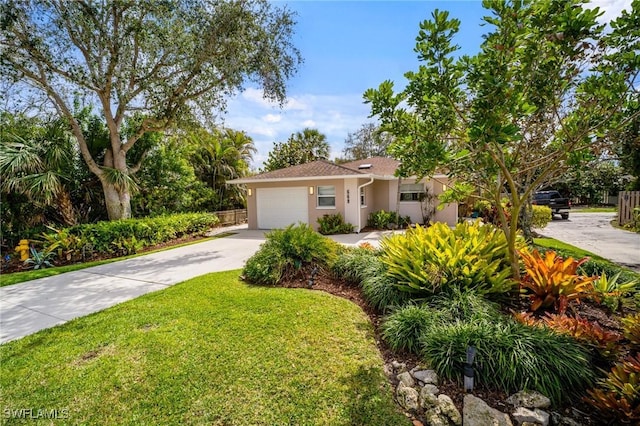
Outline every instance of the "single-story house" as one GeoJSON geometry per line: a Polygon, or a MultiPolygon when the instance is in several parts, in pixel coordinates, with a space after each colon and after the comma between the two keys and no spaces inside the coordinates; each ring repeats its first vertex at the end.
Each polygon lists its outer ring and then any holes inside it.
{"type": "MultiPolygon", "coordinates": [[[[327,214],[341,213],[346,223],[352,224],[357,232],[366,226],[369,214],[380,210],[395,211],[399,201],[399,215],[410,216],[413,223],[423,223],[423,194],[427,191],[431,194],[437,195],[443,192],[449,182],[447,176],[438,174],[427,180],[418,181],[414,178],[397,178],[394,174],[399,165],[399,161],[389,158],[376,157],[342,164],[321,160],[268,172],[230,181],[231,184],[245,184],[247,189],[248,229],[268,229],[285,227],[293,223],[304,222],[318,229],[317,219],[327,214]]],[[[458,215],[457,204],[450,204],[441,210],[437,210],[432,220],[444,222],[450,225],[456,225],[458,215]]]]}

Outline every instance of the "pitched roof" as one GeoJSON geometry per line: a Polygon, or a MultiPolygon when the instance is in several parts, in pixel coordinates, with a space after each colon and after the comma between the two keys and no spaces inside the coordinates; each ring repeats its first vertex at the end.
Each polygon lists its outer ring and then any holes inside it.
{"type": "Polygon", "coordinates": [[[400,163],[399,161],[392,158],[384,157],[373,157],[368,159],[358,160],[342,164],[342,166],[348,168],[366,173],[373,174],[379,176],[393,176],[400,163]],[[362,166],[370,166],[365,168],[362,166]]]}
{"type": "Polygon", "coordinates": [[[312,177],[320,177],[356,176],[365,174],[351,168],[347,168],[329,161],[323,160],[318,160],[312,162],[271,171],[244,178],[238,180],[247,181],[273,180],[312,177]]]}

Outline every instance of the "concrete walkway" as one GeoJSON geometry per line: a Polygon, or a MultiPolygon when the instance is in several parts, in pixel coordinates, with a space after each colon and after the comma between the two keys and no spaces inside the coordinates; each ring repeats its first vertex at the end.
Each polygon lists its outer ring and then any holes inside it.
{"type": "MultiPolygon", "coordinates": [[[[217,233],[230,231],[235,233],[226,237],[107,264],[0,288],[0,343],[7,342],[88,314],[96,312],[153,291],[161,290],[175,284],[207,273],[239,269],[243,267],[247,259],[255,253],[264,239],[264,231],[247,230],[245,225],[236,227],[218,228],[217,233]]],[[[335,240],[346,245],[356,245],[365,241],[377,246],[381,237],[387,233],[381,232],[333,236],[335,240]]]]}
{"type": "Polygon", "coordinates": [[[616,213],[583,213],[571,211],[569,220],[553,220],[544,229],[537,231],[545,236],[557,239],[593,253],[634,270],[640,273],[640,234],[615,228],[609,223],[616,217],[616,213]]]}

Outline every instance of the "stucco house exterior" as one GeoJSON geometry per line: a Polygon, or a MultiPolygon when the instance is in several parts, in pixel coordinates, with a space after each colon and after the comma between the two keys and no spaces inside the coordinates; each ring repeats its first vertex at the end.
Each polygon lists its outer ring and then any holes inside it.
{"type": "MultiPolygon", "coordinates": [[[[357,233],[366,226],[369,214],[380,210],[395,211],[399,200],[399,212],[401,216],[410,216],[413,223],[423,223],[423,217],[421,196],[425,191],[437,195],[444,191],[449,182],[446,175],[435,175],[432,179],[416,182],[416,178],[400,179],[393,175],[399,164],[396,160],[382,157],[376,157],[338,165],[329,161],[321,160],[234,180],[227,182],[233,184],[245,184],[247,189],[248,229],[266,229],[281,228],[293,223],[304,222],[318,229],[317,219],[327,214],[341,213],[345,221],[352,224],[357,233]]],[[[455,225],[457,221],[457,204],[449,204],[442,210],[437,210],[432,220],[444,222],[450,225],[455,225]]]]}

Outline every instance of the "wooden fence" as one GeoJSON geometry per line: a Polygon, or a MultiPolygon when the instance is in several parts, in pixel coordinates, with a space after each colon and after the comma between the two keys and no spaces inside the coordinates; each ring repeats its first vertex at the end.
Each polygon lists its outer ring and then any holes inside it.
{"type": "Polygon", "coordinates": [[[247,222],[247,209],[237,209],[233,210],[221,211],[215,212],[220,221],[221,226],[235,225],[245,223],[247,222]]]}
{"type": "Polygon", "coordinates": [[[633,220],[634,208],[640,207],[640,191],[621,191],[618,196],[618,224],[623,225],[633,220]]]}

